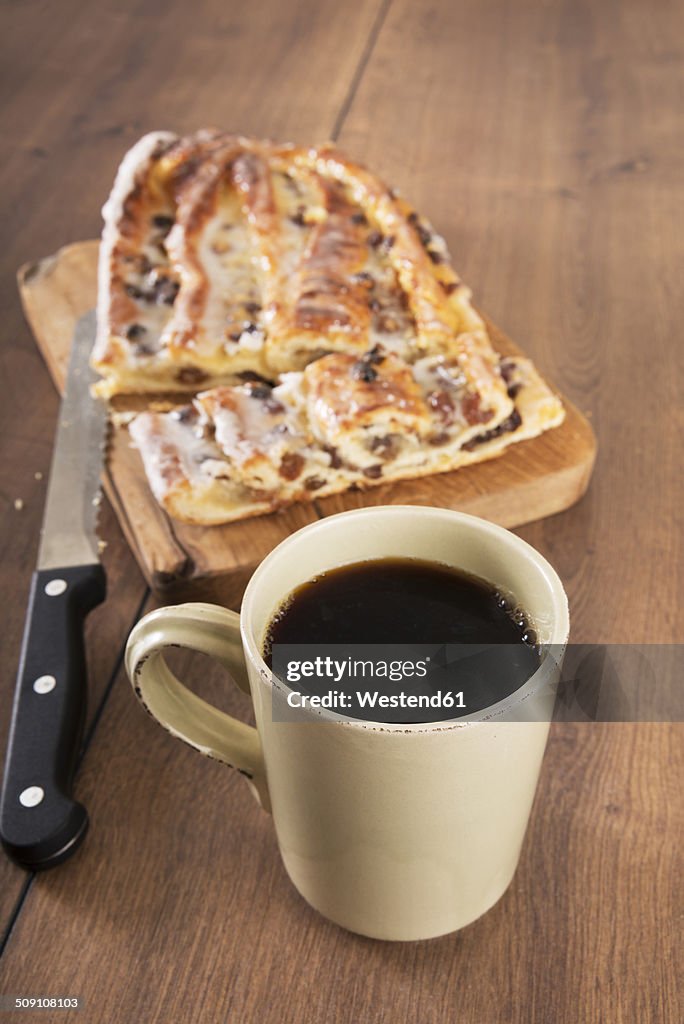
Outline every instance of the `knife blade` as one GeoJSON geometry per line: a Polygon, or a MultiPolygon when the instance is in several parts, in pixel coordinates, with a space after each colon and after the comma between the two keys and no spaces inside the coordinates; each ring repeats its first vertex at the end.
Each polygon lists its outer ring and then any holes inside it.
{"type": "Polygon", "coordinates": [[[87,687],[83,624],[89,611],[105,599],[105,573],[100,563],[96,527],[107,426],[106,404],[92,397],[90,387],[95,377],[88,364],[95,333],[95,317],[92,311],[77,321],[57,428],[47,492],[37,567],[32,578],[16,683],[0,804],[0,839],[6,852],[15,862],[32,871],[59,865],[77,849],[86,834],[89,819],[85,807],[72,798],[73,781],[85,717],[87,687]]]}

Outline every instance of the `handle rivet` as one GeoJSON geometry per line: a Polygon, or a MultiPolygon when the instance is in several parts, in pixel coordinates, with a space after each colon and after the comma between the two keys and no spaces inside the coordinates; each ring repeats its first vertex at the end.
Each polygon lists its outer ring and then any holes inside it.
{"type": "Polygon", "coordinates": [[[24,807],[31,808],[37,806],[43,799],[45,795],[44,790],[39,786],[31,786],[22,791],[19,796],[19,801],[24,807]]]}
{"type": "Polygon", "coordinates": [[[42,675],[35,680],[33,684],[33,690],[39,694],[47,694],[55,688],[57,682],[55,677],[51,675],[42,675]]]}
{"type": "Polygon", "coordinates": [[[56,578],[49,581],[45,586],[45,593],[49,596],[58,596],[64,593],[67,588],[67,583],[64,579],[56,578]]]}

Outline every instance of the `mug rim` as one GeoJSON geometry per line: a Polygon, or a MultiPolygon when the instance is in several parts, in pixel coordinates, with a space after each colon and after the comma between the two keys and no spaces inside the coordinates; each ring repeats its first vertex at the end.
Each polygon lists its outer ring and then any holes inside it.
{"type": "MultiPolygon", "coordinates": [[[[544,648],[560,648],[560,659],[567,643],[569,632],[569,613],[567,596],[559,575],[544,556],[531,545],[506,528],[478,516],[443,507],[402,504],[370,506],[336,513],[307,524],[285,538],[263,559],[252,575],[245,590],[240,609],[240,631],[244,648],[257,669],[260,678],[270,690],[274,687],[287,694],[293,690],[275,676],[265,663],[251,623],[254,597],[261,579],[284,550],[296,543],[304,533],[324,529],[331,523],[343,519],[362,519],[379,515],[392,516],[420,515],[438,519],[446,519],[486,535],[494,536],[524,554],[548,583],[553,599],[553,617],[552,636],[544,648]]],[[[373,731],[409,733],[443,732],[498,720],[508,711],[529,697],[541,684],[537,678],[548,673],[548,654],[530,678],[511,694],[492,705],[459,719],[447,719],[429,723],[392,723],[346,717],[326,708],[306,708],[308,720],[318,720],[349,727],[373,731]]]]}

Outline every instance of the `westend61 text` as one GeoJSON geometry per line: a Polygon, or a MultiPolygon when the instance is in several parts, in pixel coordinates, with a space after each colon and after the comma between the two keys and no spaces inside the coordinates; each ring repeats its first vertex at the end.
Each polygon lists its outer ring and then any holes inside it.
{"type": "Polygon", "coordinates": [[[287,704],[292,708],[316,707],[346,710],[357,708],[446,708],[466,708],[463,691],[456,692],[448,691],[435,693],[431,695],[398,693],[390,695],[382,694],[377,691],[358,691],[354,694],[330,690],[325,695],[311,695],[292,691],[287,694],[287,704]]]}

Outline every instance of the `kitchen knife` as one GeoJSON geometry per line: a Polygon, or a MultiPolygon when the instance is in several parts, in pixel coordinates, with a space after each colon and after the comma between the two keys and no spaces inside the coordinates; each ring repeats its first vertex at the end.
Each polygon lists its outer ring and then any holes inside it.
{"type": "Polygon", "coordinates": [[[84,837],[89,823],[86,809],[72,798],[72,784],[83,731],[87,690],[83,627],[87,613],[104,600],[106,585],[95,532],[107,425],[106,405],[90,395],[93,376],[88,364],[96,327],[93,311],[80,319],[75,331],[57,429],[47,493],[37,570],[33,573],[17,677],[0,806],[0,839],[9,857],[31,871],[58,865],[73,853],[84,837]]]}

